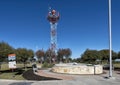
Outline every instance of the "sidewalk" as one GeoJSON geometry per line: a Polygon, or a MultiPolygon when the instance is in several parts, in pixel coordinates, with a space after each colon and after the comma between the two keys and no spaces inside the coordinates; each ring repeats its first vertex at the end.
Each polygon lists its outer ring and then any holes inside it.
{"type": "Polygon", "coordinates": [[[108,77],[109,72],[107,71],[106,70],[106,74],[96,75],[73,75],[63,74],[59,74],[51,72],[48,71],[50,70],[39,70],[37,74],[37,75],[49,77],[49,76],[52,77],[50,76],[57,78],[55,77],[60,78],[64,80],[57,80],[41,81],[26,81],[28,80],[21,81],[7,80],[9,81],[5,80],[0,80],[0,85],[120,85],[120,71],[116,72],[117,71],[113,72],[113,78],[108,79],[104,77],[108,77]]]}
{"type": "Polygon", "coordinates": [[[50,77],[64,80],[73,80],[74,78],[72,75],[60,74],[55,73],[51,72],[48,70],[38,70],[38,73],[35,74],[46,77],[50,77]]]}

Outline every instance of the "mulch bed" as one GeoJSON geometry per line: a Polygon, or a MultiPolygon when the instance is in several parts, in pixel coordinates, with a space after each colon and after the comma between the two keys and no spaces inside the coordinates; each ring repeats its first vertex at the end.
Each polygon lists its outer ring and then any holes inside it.
{"type": "Polygon", "coordinates": [[[34,80],[39,81],[52,80],[62,80],[60,79],[48,77],[40,76],[34,74],[32,69],[29,70],[23,73],[23,77],[27,80],[34,80]]]}

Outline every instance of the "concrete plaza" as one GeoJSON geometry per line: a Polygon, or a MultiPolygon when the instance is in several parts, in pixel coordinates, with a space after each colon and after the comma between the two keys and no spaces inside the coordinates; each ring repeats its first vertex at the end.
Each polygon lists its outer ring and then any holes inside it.
{"type": "MultiPolygon", "coordinates": [[[[30,81],[24,80],[20,81],[19,79],[19,81],[13,80],[7,80],[1,79],[0,81],[0,85],[120,85],[120,71],[114,71],[113,73],[113,77],[111,78],[107,78],[109,74],[108,75],[108,71],[104,71],[106,72],[105,74],[97,75],[74,75],[60,74],[58,75],[65,76],[70,76],[67,78],[71,77],[70,79],[58,80],[40,81],[30,81]]],[[[44,69],[45,73],[57,75],[56,73],[51,73],[45,70],[44,69]]]]}

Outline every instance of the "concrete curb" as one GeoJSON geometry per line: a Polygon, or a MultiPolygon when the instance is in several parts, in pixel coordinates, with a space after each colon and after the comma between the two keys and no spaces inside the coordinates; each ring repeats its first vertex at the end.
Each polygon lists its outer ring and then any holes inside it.
{"type": "Polygon", "coordinates": [[[37,81],[27,80],[12,80],[4,79],[0,79],[0,81],[4,81],[15,82],[35,82],[37,81]]]}

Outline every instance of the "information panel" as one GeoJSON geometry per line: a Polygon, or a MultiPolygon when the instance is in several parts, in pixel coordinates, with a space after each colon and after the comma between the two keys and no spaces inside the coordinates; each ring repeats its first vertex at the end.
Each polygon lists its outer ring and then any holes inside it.
{"type": "Polygon", "coordinates": [[[14,54],[9,54],[8,56],[9,64],[9,68],[13,69],[16,68],[16,55],[14,54]]]}

